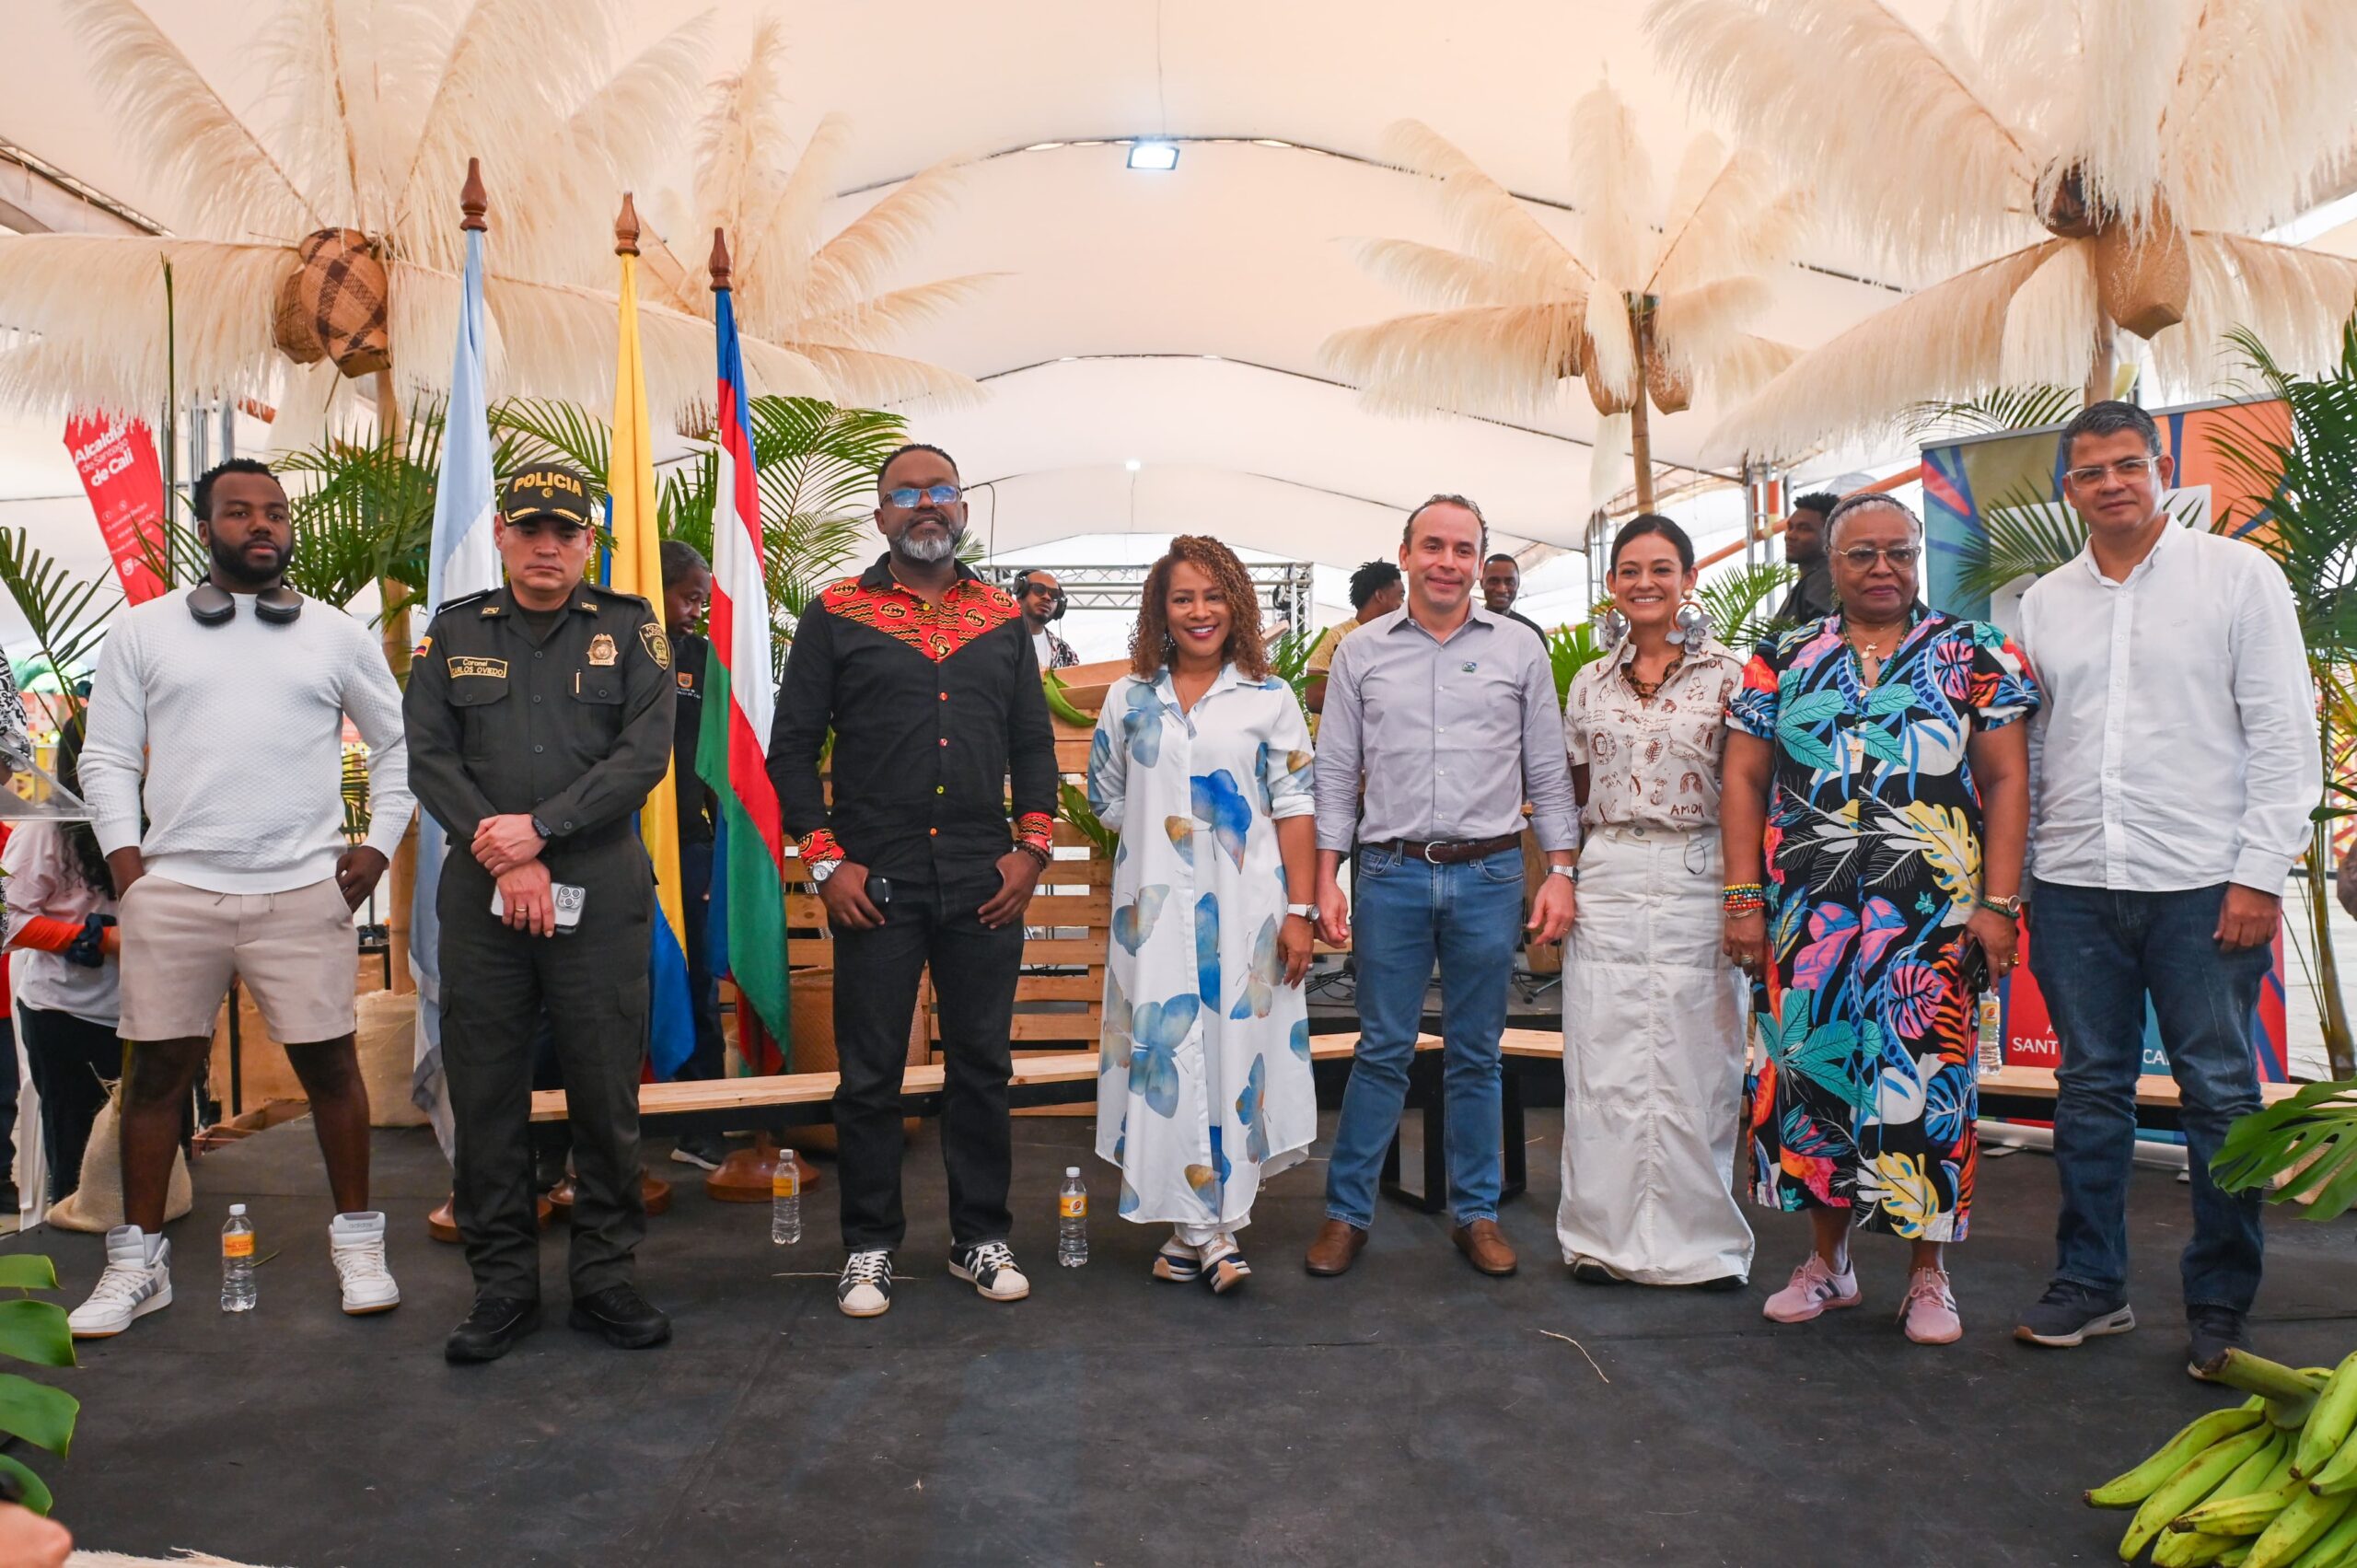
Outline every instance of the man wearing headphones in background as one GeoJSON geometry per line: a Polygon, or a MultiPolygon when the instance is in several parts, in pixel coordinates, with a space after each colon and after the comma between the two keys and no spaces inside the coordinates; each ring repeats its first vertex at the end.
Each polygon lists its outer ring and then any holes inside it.
{"type": "Polygon", "coordinates": [[[1057,578],[1044,570],[1029,569],[1017,574],[1012,586],[1027,628],[1031,637],[1039,666],[1042,671],[1076,666],[1080,661],[1074,650],[1049,628],[1051,622],[1062,619],[1067,602],[1057,578]]]}
{"type": "Polygon", "coordinates": [[[185,593],[167,594],[123,612],[105,643],[89,706],[80,780],[121,900],[121,1034],[126,1048],[121,1144],[125,1223],[108,1233],[107,1265],[93,1294],[68,1319],[76,1338],[110,1337],[171,1300],[168,1245],[161,1232],[182,1111],[232,979],[241,979],[307,1092],[337,1211],[329,1238],[347,1314],[384,1312],[401,1299],[385,1260],[384,1215],[368,1208],[369,1110],[354,1044],[356,937],[352,914],[375,887],[412,817],[400,693],[377,637],[335,606],[304,600],[284,583],[294,543],[287,496],[266,465],[236,458],[204,473],[192,489],[198,537],[210,552],[210,575],[185,593]],[[369,748],[370,828],[364,846],[344,844],[341,735],[347,714],[369,748]]]}

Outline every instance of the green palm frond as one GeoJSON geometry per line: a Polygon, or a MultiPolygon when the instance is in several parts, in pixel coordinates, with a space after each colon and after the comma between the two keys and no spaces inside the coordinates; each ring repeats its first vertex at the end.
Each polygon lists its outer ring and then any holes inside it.
{"type": "Polygon", "coordinates": [[[1580,669],[1606,656],[1607,650],[1598,643],[1593,627],[1585,622],[1564,626],[1545,635],[1544,639],[1553,677],[1559,708],[1566,703],[1571,681],[1580,669]]]}
{"type": "Polygon", "coordinates": [[[610,456],[610,426],[603,420],[575,404],[543,399],[513,399],[491,408],[488,418],[494,436],[513,443],[513,460],[527,462],[553,459],[577,469],[590,482],[593,499],[603,499],[610,456]]]}
{"type": "Polygon", "coordinates": [[[2212,440],[2225,467],[2258,501],[2235,506],[2216,523],[2221,532],[2246,532],[2281,565],[2293,592],[2311,661],[2320,668],[2357,663],[2357,321],[2344,328],[2342,364],[2336,373],[2311,378],[2284,372],[2257,337],[2238,328],[2227,334],[2260,382],[2258,389],[2287,405],[2292,416],[2288,440],[2262,427],[2248,414],[2227,419],[2212,440]]]}
{"type": "Polygon", "coordinates": [[[2212,1166],[2212,1174],[2226,1191],[2258,1191],[2298,1167],[2298,1176],[2268,1195],[2270,1202],[2286,1202],[2313,1192],[2305,1217],[2317,1222],[2340,1217],[2357,1199],[2357,1082],[2341,1081],[2305,1085],[2293,1097],[2234,1121],[2212,1166]]]}
{"type": "Polygon", "coordinates": [[[1900,417],[1907,437],[1920,443],[1934,436],[1945,439],[1983,435],[2006,435],[2069,422],[2082,408],[2082,389],[2046,384],[1995,388],[1967,400],[1927,400],[1909,405],[1900,417]]]}
{"type": "Polygon", "coordinates": [[[69,693],[74,677],[83,669],[103,634],[105,625],[123,601],[110,575],[83,578],[69,572],[32,542],[25,528],[0,529],[0,589],[6,592],[26,623],[41,658],[69,693]]]}
{"type": "Polygon", "coordinates": [[[1697,596],[1709,618],[1712,635],[1734,650],[1747,651],[1771,633],[1773,624],[1773,605],[1797,575],[1794,569],[1782,563],[1758,563],[1724,574],[1699,587],[1697,596]]]}
{"type": "Polygon", "coordinates": [[[1109,861],[1112,859],[1119,842],[1119,834],[1105,825],[1095,811],[1083,788],[1066,780],[1059,784],[1059,817],[1087,837],[1100,856],[1109,861]]]}
{"type": "Polygon", "coordinates": [[[1267,650],[1271,673],[1287,684],[1306,711],[1306,688],[1311,676],[1307,663],[1323,633],[1319,632],[1288,630],[1279,635],[1267,650]]]}
{"type": "Polygon", "coordinates": [[[2003,494],[1981,510],[1981,530],[1968,533],[1959,548],[1958,588],[1967,595],[1984,598],[1996,594],[2020,578],[2042,576],[2075,557],[2086,544],[2086,528],[2076,514],[2061,502],[2023,487],[2003,494]]]}

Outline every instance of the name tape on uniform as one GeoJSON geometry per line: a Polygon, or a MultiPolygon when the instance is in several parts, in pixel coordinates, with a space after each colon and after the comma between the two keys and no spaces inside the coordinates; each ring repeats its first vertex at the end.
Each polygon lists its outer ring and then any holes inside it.
{"type": "Polygon", "coordinates": [[[446,659],[447,673],[453,679],[477,677],[505,679],[508,674],[508,661],[499,658],[474,656],[450,656],[446,659]]]}

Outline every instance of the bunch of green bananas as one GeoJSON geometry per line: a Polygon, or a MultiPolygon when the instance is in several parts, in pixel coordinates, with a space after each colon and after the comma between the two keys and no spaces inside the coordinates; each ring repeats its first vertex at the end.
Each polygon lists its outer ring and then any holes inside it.
{"type": "Polygon", "coordinates": [[[2333,1369],[2293,1369],[2236,1350],[2209,1375],[2252,1396],[2244,1404],[2199,1417],[2141,1465],[2085,1494],[2091,1505],[2136,1509],[2119,1551],[2122,1562],[2134,1562],[2149,1544],[2156,1568],[2357,1568],[2357,1353],[2333,1369]]]}

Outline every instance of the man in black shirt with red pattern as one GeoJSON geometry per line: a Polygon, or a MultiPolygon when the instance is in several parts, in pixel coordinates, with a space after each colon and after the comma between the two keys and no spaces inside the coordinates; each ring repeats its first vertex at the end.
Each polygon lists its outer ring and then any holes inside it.
{"type": "Polygon", "coordinates": [[[833,1103],[847,1262],[838,1287],[838,1306],[851,1317],[878,1316],[889,1307],[892,1252],[904,1239],[900,1094],[919,976],[929,961],[939,1003],[946,1078],[941,1125],[951,1210],[951,1271],[991,1300],[1021,1300],[1029,1289],[1008,1248],[1010,1021],[1023,947],[1022,914],[1049,860],[1057,778],[1052,732],[1031,641],[1015,599],[956,561],[967,514],[955,465],[943,451],[921,445],[900,448],[879,470],[877,522],[890,549],[863,575],[828,586],[801,616],[779,694],[767,761],[786,831],[795,838],[836,935],[834,1016],[841,1079],[833,1103]],[[818,766],[830,728],[831,809],[818,766]]]}

